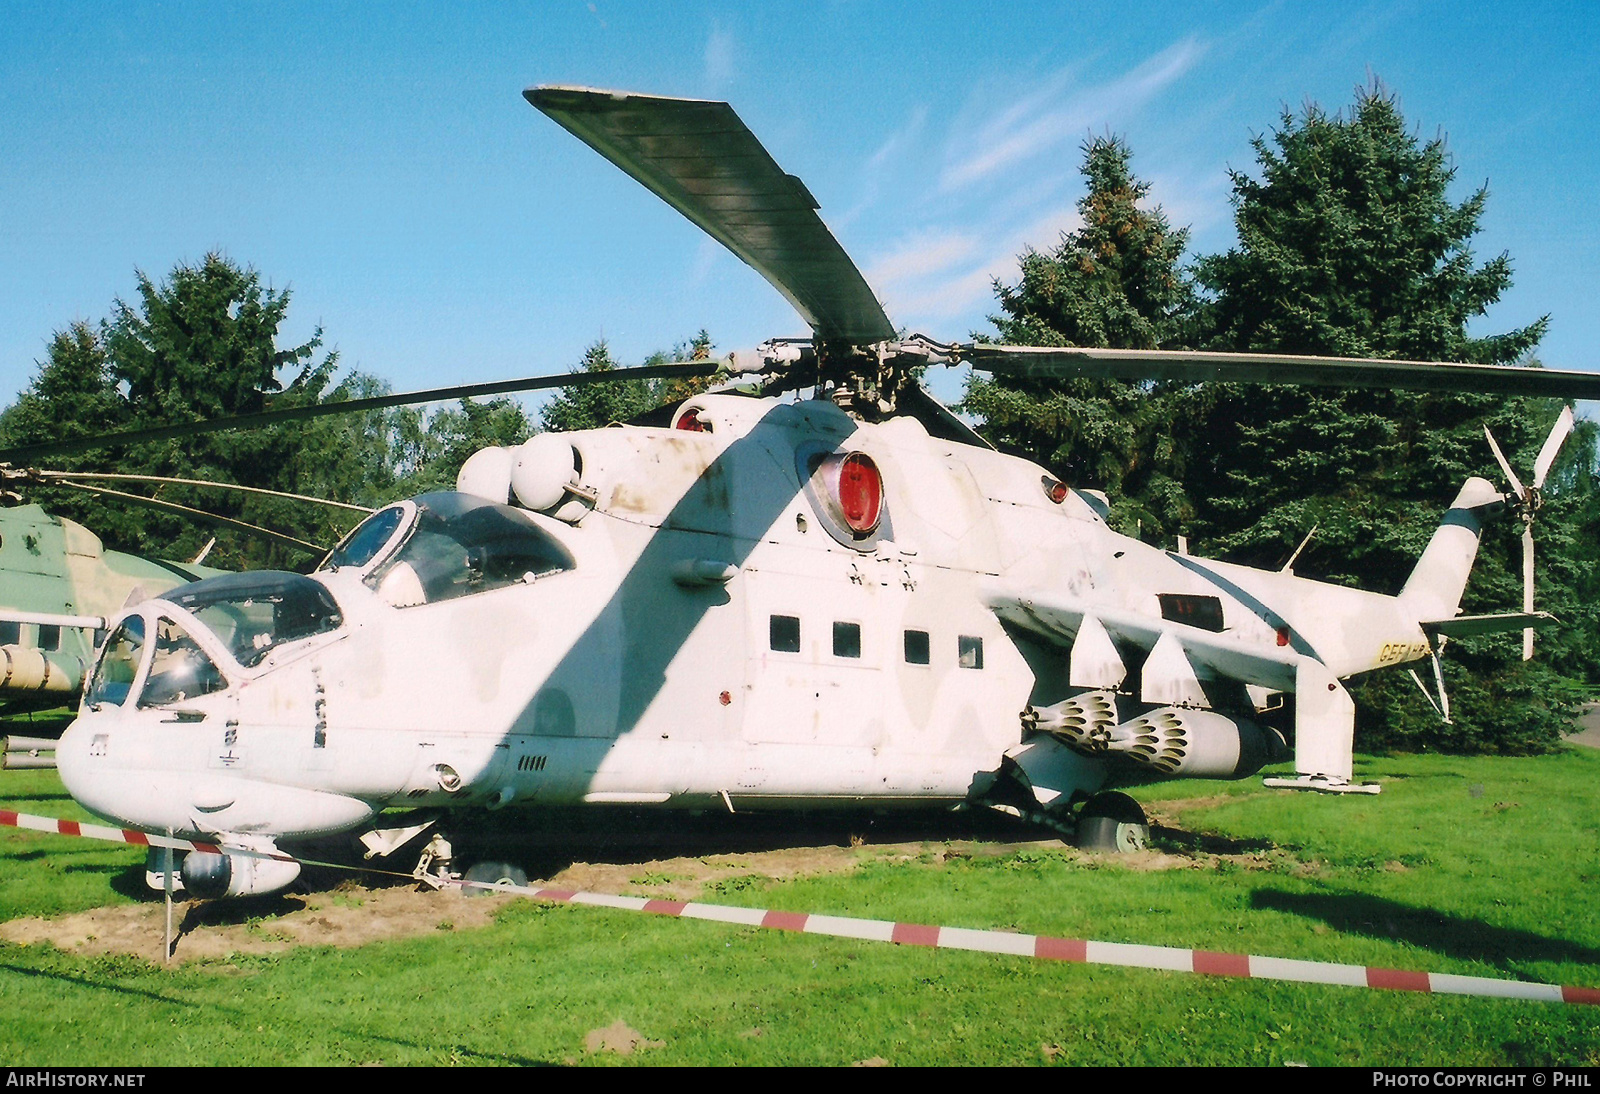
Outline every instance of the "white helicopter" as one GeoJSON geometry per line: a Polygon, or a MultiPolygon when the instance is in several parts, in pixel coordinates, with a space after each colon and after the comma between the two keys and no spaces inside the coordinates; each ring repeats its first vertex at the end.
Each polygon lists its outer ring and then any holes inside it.
{"type": "Polygon", "coordinates": [[[708,393],[687,400],[662,424],[537,435],[519,447],[484,449],[464,465],[455,490],[404,500],[373,513],[309,576],[266,571],[213,577],[143,602],[114,619],[76,720],[57,746],[60,777],[82,806],[123,826],[217,842],[223,853],[188,855],[182,879],[197,896],[271,892],[291,884],[300,865],[264,856],[331,833],[370,831],[373,846],[393,847],[379,814],[397,807],[514,807],[599,803],[741,812],[765,807],[993,805],[1075,828],[1092,843],[1136,844],[1143,818],[1129,798],[1097,792],[1117,773],[1238,779],[1291,757],[1297,774],[1274,784],[1327,791],[1376,790],[1353,782],[1351,675],[1433,657],[1443,636],[1528,627],[1549,618],[1533,611],[1475,618],[1456,614],[1486,513],[1510,502],[1529,515],[1572,418],[1566,413],[1539,457],[1531,487],[1508,497],[1478,477],[1464,483],[1399,596],[1379,595],[1159,549],[1110,530],[1103,496],[1069,488],[1033,463],[996,452],[919,388],[913,368],[960,361],[1000,373],[1421,387],[1596,398],[1600,375],[1458,364],[943,344],[900,337],[797,178],[784,174],[727,104],[547,86],[526,98],[685,214],[776,285],[812,327],[812,339],[774,341],[720,365],[752,376],[764,394],[708,393]]]}

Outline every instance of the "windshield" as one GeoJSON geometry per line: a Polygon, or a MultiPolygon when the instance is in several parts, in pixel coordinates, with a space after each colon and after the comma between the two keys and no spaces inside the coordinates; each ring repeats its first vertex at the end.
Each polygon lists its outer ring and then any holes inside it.
{"type": "Polygon", "coordinates": [[[179,623],[164,617],[157,620],[152,648],[151,666],[137,702],[141,708],[169,704],[224,690],[228,684],[215,665],[179,623]]]}
{"type": "Polygon", "coordinates": [[[406,509],[399,505],[393,505],[380,510],[367,518],[334,549],[319,569],[336,570],[344,566],[362,567],[372,560],[389,541],[405,518],[406,509]]]}
{"type": "Polygon", "coordinates": [[[119,705],[125,701],[138,670],[144,646],[145,626],[143,618],[136,615],[130,617],[118,626],[106,643],[85,697],[85,703],[91,707],[103,704],[119,705]]]}
{"type": "Polygon", "coordinates": [[[367,583],[396,607],[441,601],[516,584],[548,574],[572,569],[575,564],[568,550],[519,510],[462,493],[443,492],[421,496],[415,500],[418,516],[409,537],[392,558],[366,578],[367,583]]]}
{"type": "Polygon", "coordinates": [[[190,611],[219,638],[238,662],[247,668],[255,665],[279,645],[337,629],[343,622],[338,606],[324,585],[304,576],[286,572],[262,571],[213,577],[175,590],[164,599],[190,611]]]}

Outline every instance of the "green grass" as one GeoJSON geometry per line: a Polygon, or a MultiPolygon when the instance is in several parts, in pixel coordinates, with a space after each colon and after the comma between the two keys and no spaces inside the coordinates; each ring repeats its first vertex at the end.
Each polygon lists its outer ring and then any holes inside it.
{"type": "MultiPolygon", "coordinates": [[[[832,939],[588,908],[513,902],[489,929],[447,931],[350,950],[313,949],[165,969],[130,958],[95,958],[0,944],[0,1057],[15,1065],[459,1063],[840,1064],[879,1056],[893,1064],[1600,1064],[1600,1008],[1208,978],[832,939]],[[585,1052],[585,1035],[620,1020],[661,1045],[626,1057],[585,1052]]],[[[1600,752],[1526,759],[1423,757],[1363,760],[1363,773],[1385,783],[1378,798],[1339,798],[1265,791],[1258,782],[1163,784],[1136,792],[1147,800],[1221,799],[1180,810],[1183,843],[1209,850],[1274,846],[1261,854],[1199,855],[1195,867],[1151,871],[1039,849],[999,856],[889,863],[864,846],[860,872],[781,883],[749,874],[706,895],[724,903],[1600,986],[1600,825],[1594,805],[1600,782],[1600,752]]],[[[0,835],[0,900],[7,916],[113,903],[138,852],[9,831],[0,835]]],[[[48,775],[6,776],[6,808],[32,793],[32,811],[78,816],[49,795],[48,775]]]]}

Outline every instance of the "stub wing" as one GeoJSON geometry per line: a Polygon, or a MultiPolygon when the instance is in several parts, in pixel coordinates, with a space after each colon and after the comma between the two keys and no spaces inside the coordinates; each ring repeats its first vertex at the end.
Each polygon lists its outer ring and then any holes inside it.
{"type": "Polygon", "coordinates": [[[985,592],[985,602],[1005,623],[1068,650],[1069,678],[1073,686],[1118,688],[1126,672],[1121,660],[1121,651],[1141,650],[1140,700],[1188,710],[1209,705],[1201,682],[1207,679],[1225,679],[1296,695],[1294,730],[1295,778],[1275,784],[1304,789],[1377,792],[1352,782],[1354,710],[1349,694],[1331,670],[1319,660],[1289,646],[1277,647],[1049,589],[1009,587],[999,583],[985,592]]]}
{"type": "Polygon", "coordinates": [[[1004,622],[1071,651],[1087,618],[1095,620],[1114,641],[1152,652],[1166,634],[1175,642],[1199,675],[1209,674],[1279,691],[1294,691],[1297,670],[1304,657],[1287,647],[1280,650],[1244,641],[1236,637],[1051,590],[997,585],[986,591],[985,602],[1004,622]]]}

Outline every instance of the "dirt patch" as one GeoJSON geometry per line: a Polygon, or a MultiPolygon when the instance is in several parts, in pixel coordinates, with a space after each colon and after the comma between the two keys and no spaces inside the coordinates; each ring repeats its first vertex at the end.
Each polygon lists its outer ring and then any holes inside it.
{"type": "Polygon", "coordinates": [[[587,1053],[612,1052],[626,1057],[640,1050],[665,1047],[666,1042],[661,1040],[651,1040],[619,1019],[609,1027],[590,1031],[586,1036],[585,1045],[587,1053]]]}
{"type": "MultiPolygon", "coordinates": [[[[182,901],[174,902],[175,962],[223,959],[235,954],[272,954],[300,946],[354,947],[377,941],[487,925],[503,897],[468,897],[456,891],[426,892],[408,888],[368,889],[350,886],[332,892],[223,903],[182,901]]],[[[51,919],[27,918],[0,924],[0,936],[17,943],[49,942],[64,950],[88,953],[125,953],[160,962],[165,934],[164,905],[158,901],[97,909],[51,919]]]]}
{"type": "Polygon", "coordinates": [[[542,883],[558,888],[686,900],[727,898],[729,892],[738,892],[744,879],[785,881],[800,877],[825,876],[852,872],[867,863],[922,861],[939,864],[949,859],[1012,854],[1024,849],[1045,848],[1062,850],[1058,840],[995,843],[987,841],[913,842],[835,846],[794,847],[762,852],[669,857],[629,863],[581,862],[571,864],[542,883]]]}
{"type": "MultiPolygon", "coordinates": [[[[483,927],[492,922],[494,910],[513,896],[467,895],[455,890],[435,891],[407,886],[368,888],[347,882],[336,889],[312,894],[223,901],[176,901],[174,907],[174,961],[222,960],[234,954],[272,954],[303,946],[354,947],[377,941],[483,927]]],[[[683,899],[710,897],[734,902],[745,878],[752,883],[849,872],[868,862],[1010,854],[1022,848],[1052,843],[972,843],[796,847],[762,852],[654,859],[642,862],[575,862],[546,878],[529,882],[541,887],[683,899]],[[725,882],[729,891],[714,891],[725,882]]],[[[0,937],[21,944],[47,942],[70,952],[132,954],[160,963],[165,935],[164,904],[154,900],[138,904],[96,909],[49,919],[31,917],[0,924],[0,937]]]]}
{"type": "MultiPolygon", "coordinates": [[[[1110,864],[1132,870],[1215,869],[1224,861],[1245,869],[1271,869],[1285,854],[1248,849],[1222,855],[1203,848],[1171,845],[1112,858],[1071,848],[1054,839],[1029,841],[954,840],[786,847],[756,852],[673,856],[646,860],[573,862],[531,885],[549,888],[759,906],[758,894],[743,892],[770,881],[848,873],[874,862],[922,862],[935,866],[955,860],[1004,856],[1027,852],[1084,864],[1110,864]]],[[[464,894],[455,890],[436,891],[408,886],[368,888],[348,882],[326,892],[226,901],[177,901],[174,912],[175,937],[174,962],[203,961],[224,962],[233,954],[273,954],[304,946],[355,947],[378,941],[473,929],[491,924],[495,911],[514,896],[464,894]]],[[[48,942],[69,952],[130,954],[160,963],[164,936],[164,906],[158,899],[138,904],[96,909],[50,919],[28,918],[0,924],[0,937],[21,944],[48,942]]]]}

